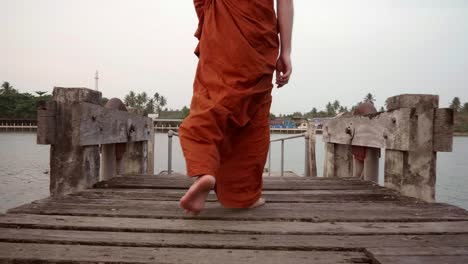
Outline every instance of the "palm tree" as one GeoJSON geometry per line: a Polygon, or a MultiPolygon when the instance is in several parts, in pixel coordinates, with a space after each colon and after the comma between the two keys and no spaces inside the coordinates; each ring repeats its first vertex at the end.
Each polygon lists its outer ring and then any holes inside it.
{"type": "Polygon", "coordinates": [[[148,97],[146,92],[142,92],[136,96],[136,107],[139,109],[144,109],[148,101],[148,97]]]}
{"type": "Polygon", "coordinates": [[[124,99],[124,102],[126,106],[132,107],[132,108],[136,106],[136,95],[134,91],[130,91],[129,94],[126,95],[124,99]]]}
{"type": "Polygon", "coordinates": [[[3,82],[3,83],[0,90],[0,94],[4,95],[17,93],[17,90],[12,87],[14,86],[11,86],[9,82],[3,82]]]}
{"type": "Polygon", "coordinates": [[[461,102],[459,98],[460,97],[454,97],[454,100],[453,98],[451,105],[450,103],[450,108],[454,109],[455,112],[458,112],[460,110],[461,106],[461,102]]]}
{"type": "Polygon", "coordinates": [[[370,93],[369,93],[365,96],[364,101],[365,102],[366,102],[374,104],[375,99],[376,100],[374,96],[370,93]]]}
{"type": "Polygon", "coordinates": [[[48,92],[44,91],[37,91],[34,93],[38,94],[39,97],[41,97],[48,92]]]}

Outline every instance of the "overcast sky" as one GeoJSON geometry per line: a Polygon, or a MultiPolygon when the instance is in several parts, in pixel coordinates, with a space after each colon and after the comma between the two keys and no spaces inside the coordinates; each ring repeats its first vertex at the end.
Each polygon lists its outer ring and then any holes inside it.
{"type": "MultiPolygon", "coordinates": [[[[376,96],[378,106],[382,105],[387,97],[403,93],[428,93],[441,95],[441,106],[447,106],[454,96],[459,96],[463,103],[468,101],[468,0],[294,0],[296,9],[293,42],[293,76],[289,85],[279,90],[275,88],[272,112],[278,114],[296,111],[307,112],[314,106],[322,110],[328,101],[338,99],[342,104],[350,106],[361,100],[369,92],[376,96]]],[[[54,86],[94,88],[94,71],[100,70],[100,89],[105,97],[122,97],[130,90],[152,94],[158,92],[166,96],[169,108],[179,108],[190,103],[197,58],[192,54],[197,42],[193,36],[197,23],[192,1],[184,0],[0,0],[1,19],[0,28],[0,81],[7,81],[22,92],[51,91],[54,86]]]]}

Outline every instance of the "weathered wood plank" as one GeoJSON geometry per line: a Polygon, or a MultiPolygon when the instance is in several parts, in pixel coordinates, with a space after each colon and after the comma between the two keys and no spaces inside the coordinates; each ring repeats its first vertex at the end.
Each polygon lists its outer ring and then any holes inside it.
{"type": "Polygon", "coordinates": [[[366,250],[374,259],[383,264],[398,263],[422,263],[426,264],[441,263],[447,264],[454,263],[468,263],[468,247],[462,245],[458,246],[438,246],[428,243],[420,247],[406,247],[402,248],[392,247],[383,247],[377,248],[371,247],[366,250]]]}
{"type": "Polygon", "coordinates": [[[363,253],[357,252],[302,251],[261,250],[257,251],[252,250],[212,249],[168,248],[158,248],[142,247],[138,248],[72,245],[27,244],[15,243],[0,243],[0,260],[7,261],[12,261],[24,263],[47,263],[67,262],[90,263],[201,263],[224,263],[228,264],[237,263],[270,263],[274,264],[293,263],[308,263],[312,262],[317,263],[333,264],[340,263],[355,263],[359,261],[364,264],[368,259],[363,253]]]}
{"type": "MultiPolygon", "coordinates": [[[[381,190],[308,190],[302,191],[264,191],[261,195],[269,202],[351,202],[362,201],[375,202],[394,201],[408,201],[413,199],[397,195],[396,192],[381,190]]],[[[74,197],[93,199],[133,200],[147,200],[174,201],[178,200],[185,194],[186,190],[182,189],[93,189],[71,195],[74,197]]],[[[207,201],[217,201],[216,195],[212,191],[208,196],[207,201]]]]}
{"type": "MultiPolygon", "coordinates": [[[[422,247],[412,246],[403,246],[402,248],[393,246],[389,247],[383,246],[373,247],[369,247],[368,251],[375,255],[398,256],[442,256],[440,255],[449,256],[468,256],[468,247],[462,241],[460,245],[456,245],[456,240],[454,244],[448,241],[433,241],[426,240],[424,236],[416,236],[409,239],[420,239],[424,241],[423,244],[426,244],[422,247]]],[[[463,236],[455,236],[451,238],[457,240],[459,239],[464,241],[463,236]]],[[[441,240],[445,240],[445,236],[438,236],[441,240]]]]}
{"type": "Polygon", "coordinates": [[[324,235],[304,235],[238,234],[199,234],[177,233],[148,233],[92,231],[57,230],[0,228],[0,242],[60,244],[137,247],[166,247],[189,248],[238,249],[269,250],[281,249],[286,250],[341,250],[362,249],[372,247],[369,251],[374,254],[381,255],[462,255],[468,252],[468,235],[370,235],[348,236],[324,235]],[[452,252],[443,254],[440,248],[447,248],[454,247],[452,252]],[[414,248],[414,253],[408,250],[414,248]]]}
{"type": "Polygon", "coordinates": [[[323,131],[323,138],[325,142],[330,143],[373,147],[408,151],[411,150],[411,127],[413,122],[415,122],[414,114],[412,109],[401,109],[393,111],[361,116],[344,117],[340,117],[332,119],[327,123],[323,131]]]}
{"type": "Polygon", "coordinates": [[[166,219],[123,218],[119,217],[107,218],[79,216],[49,215],[15,214],[10,214],[0,217],[0,227],[50,229],[100,231],[123,232],[150,232],[154,233],[163,232],[180,233],[251,234],[274,234],[297,235],[411,235],[468,234],[468,221],[438,222],[319,222],[321,223],[295,221],[291,222],[259,221],[226,221],[220,220],[166,219]]]}
{"type": "Polygon", "coordinates": [[[434,146],[433,148],[435,152],[452,152],[453,140],[454,113],[452,108],[443,108],[441,109],[436,109],[435,115],[434,126],[434,146]]]}
{"type": "MultiPolygon", "coordinates": [[[[266,177],[264,180],[263,189],[266,190],[335,190],[344,189],[342,190],[358,189],[381,188],[375,184],[358,180],[347,180],[342,181],[334,179],[318,178],[307,177],[311,180],[288,180],[266,177]]],[[[108,181],[99,182],[94,186],[97,188],[129,188],[174,189],[188,189],[194,180],[187,177],[176,177],[142,176],[135,176],[131,177],[127,176],[115,177],[108,181]]]]}
{"type": "Polygon", "coordinates": [[[468,256],[375,256],[374,259],[380,264],[443,264],[455,264],[468,263],[468,256]]]}
{"type": "Polygon", "coordinates": [[[150,118],[122,111],[111,109],[107,109],[98,105],[86,103],[81,103],[73,105],[73,111],[77,121],[80,122],[75,125],[79,128],[79,132],[75,134],[74,142],[82,146],[93,145],[131,142],[140,141],[148,141],[152,127],[148,127],[149,119],[150,118]]]}
{"type": "MultiPolygon", "coordinates": [[[[260,208],[254,210],[244,209],[231,209],[223,208],[217,203],[207,202],[205,211],[197,217],[201,219],[224,220],[293,220],[319,222],[330,221],[409,221],[413,222],[422,221],[457,220],[466,220],[468,216],[466,211],[457,207],[440,204],[408,204],[378,203],[355,203],[351,204],[335,203],[268,203],[260,208]]],[[[115,201],[109,200],[76,203],[65,199],[51,200],[45,200],[11,209],[8,213],[26,213],[56,215],[99,216],[152,218],[164,218],[173,219],[180,218],[189,219],[193,217],[184,214],[177,201],[154,201],[140,200],[136,201],[126,200],[115,201]]]]}

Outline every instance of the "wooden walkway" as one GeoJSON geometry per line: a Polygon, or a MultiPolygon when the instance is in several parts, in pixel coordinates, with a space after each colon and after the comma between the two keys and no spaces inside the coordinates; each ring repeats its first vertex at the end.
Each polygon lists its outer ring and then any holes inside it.
{"type": "Polygon", "coordinates": [[[371,183],[353,179],[303,178],[294,177],[278,178],[265,178],[264,195],[268,202],[265,206],[253,210],[225,209],[218,204],[214,195],[210,195],[206,211],[196,218],[184,214],[178,206],[178,200],[192,181],[180,175],[172,176],[136,176],[116,177],[106,182],[99,183],[92,189],[59,198],[49,198],[12,209],[5,215],[0,216],[0,263],[70,263],[309,263],[446,263],[468,263],[468,213],[460,208],[443,204],[431,204],[398,195],[394,192],[371,183]]]}

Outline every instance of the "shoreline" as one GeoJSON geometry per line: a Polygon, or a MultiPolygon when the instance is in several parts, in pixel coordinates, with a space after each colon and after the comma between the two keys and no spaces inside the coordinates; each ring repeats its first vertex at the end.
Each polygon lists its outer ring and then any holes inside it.
{"type": "Polygon", "coordinates": [[[462,137],[468,137],[468,132],[453,132],[453,136],[462,137]]]}

